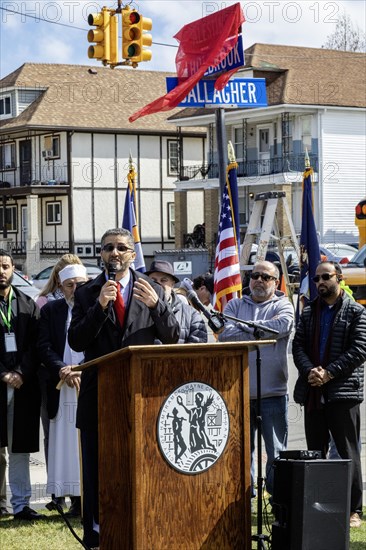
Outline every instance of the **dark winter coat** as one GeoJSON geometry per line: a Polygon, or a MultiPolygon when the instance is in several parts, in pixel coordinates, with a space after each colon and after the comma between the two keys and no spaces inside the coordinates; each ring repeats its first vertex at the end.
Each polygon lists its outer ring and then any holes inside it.
{"type": "MultiPolygon", "coordinates": [[[[85,351],[85,362],[89,361],[122,348],[133,345],[146,345],[153,344],[157,338],[165,344],[172,344],[178,342],[179,332],[179,326],[171,309],[165,300],[163,288],[141,273],[131,270],[132,282],[140,278],[147,280],[154,288],[159,297],[159,301],[155,309],[150,309],[132,295],[130,301],[124,328],[121,329],[112,316],[106,315],[98,300],[101,289],[106,281],[104,273],[100,274],[97,278],[76,289],[72,318],[68,334],[68,340],[72,349],[76,351],[85,351]]],[[[97,397],[97,367],[93,366],[83,371],[81,378],[81,383],[77,413],[77,428],[97,430],[97,412],[98,408],[97,397]]]]}
{"type": "Polygon", "coordinates": [[[60,380],[59,374],[59,370],[66,366],[63,360],[65,346],[67,337],[66,324],[68,313],[68,305],[65,299],[58,299],[46,303],[41,310],[41,315],[38,344],[39,356],[47,372],[46,382],[47,386],[47,408],[48,416],[51,420],[56,417],[59,406],[60,392],[56,387],[60,380]]]}
{"type": "Polygon", "coordinates": [[[174,314],[180,326],[180,334],[178,344],[188,343],[206,343],[208,339],[206,324],[200,313],[188,304],[183,302],[173,291],[172,293],[172,299],[170,304],[174,314]]]}
{"type": "MultiPolygon", "coordinates": [[[[37,375],[38,361],[36,354],[36,346],[39,324],[39,309],[33,300],[13,286],[13,291],[17,301],[17,314],[15,335],[17,348],[16,363],[16,370],[23,376],[23,383],[20,388],[14,390],[14,415],[12,452],[23,453],[38,452],[39,445],[40,406],[41,400],[39,384],[37,375]]],[[[7,446],[7,384],[0,380],[0,447],[7,446]]],[[[0,376],[10,371],[3,361],[5,352],[4,323],[0,317],[0,376]]]]}
{"type": "MultiPolygon", "coordinates": [[[[352,301],[345,292],[342,297],[342,303],[340,308],[337,312],[330,332],[329,361],[321,366],[328,371],[335,377],[322,387],[322,391],[327,401],[331,402],[339,400],[353,400],[357,402],[363,402],[364,364],[366,357],[366,309],[359,304],[352,301]]],[[[293,343],[293,358],[300,375],[294,388],[294,399],[296,403],[304,404],[310,387],[307,378],[310,370],[319,365],[314,365],[310,359],[314,342],[314,328],[316,304],[320,298],[316,298],[309,306],[305,307],[298,324],[293,343]]]]}

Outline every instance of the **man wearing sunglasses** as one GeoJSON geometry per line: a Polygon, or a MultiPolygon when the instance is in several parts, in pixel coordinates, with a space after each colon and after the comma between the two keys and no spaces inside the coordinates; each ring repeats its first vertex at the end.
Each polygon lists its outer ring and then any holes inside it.
{"type": "Polygon", "coordinates": [[[362,477],[359,442],[360,436],[360,404],[363,400],[364,364],[366,357],[366,310],[352,299],[341,287],[342,273],[340,266],[336,262],[323,261],[317,267],[314,279],[319,296],[303,310],[296,331],[293,344],[293,353],[294,361],[299,373],[294,392],[295,402],[304,405],[305,431],[308,449],[313,450],[321,450],[325,459],[331,433],[341,459],[351,459],[351,494],[350,527],[361,527],[363,482],[362,477]]]}
{"type": "MultiPolygon", "coordinates": [[[[229,301],[224,310],[224,314],[246,321],[254,321],[278,331],[277,337],[265,332],[260,335],[250,327],[234,321],[228,321],[225,325],[224,331],[219,335],[219,341],[246,341],[261,338],[278,339],[275,345],[262,347],[261,352],[261,396],[262,434],[264,441],[267,455],[266,474],[266,488],[269,494],[273,495],[273,462],[279,455],[280,451],[285,450],[287,445],[288,425],[288,417],[287,413],[288,405],[288,369],[287,354],[290,335],[293,327],[294,315],[293,307],[284,293],[277,289],[279,282],[279,271],[276,265],[268,261],[262,261],[256,263],[250,276],[249,288],[244,288],[242,298],[229,301]]],[[[252,485],[254,481],[254,465],[255,436],[257,428],[257,396],[256,351],[249,352],[250,382],[250,426],[252,461],[252,485]]]]}
{"type": "MultiPolygon", "coordinates": [[[[75,301],[68,336],[70,347],[76,351],[85,351],[85,362],[128,346],[154,344],[156,339],[165,344],[177,343],[179,336],[179,325],[165,298],[164,289],[146,276],[132,269],[131,265],[136,257],[133,237],[128,230],[118,228],[105,231],[101,241],[101,257],[105,266],[104,272],[75,291],[75,301]]],[[[98,394],[97,367],[91,367],[82,372],[76,424],[80,429],[81,437],[83,478],[83,515],[84,543],[91,548],[99,546],[98,451],[98,394]]]]}

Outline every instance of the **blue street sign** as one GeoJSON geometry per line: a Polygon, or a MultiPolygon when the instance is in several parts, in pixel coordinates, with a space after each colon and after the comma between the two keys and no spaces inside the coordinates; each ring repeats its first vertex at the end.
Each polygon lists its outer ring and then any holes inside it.
{"type": "Polygon", "coordinates": [[[235,46],[221,62],[217,65],[213,67],[209,67],[203,76],[210,76],[221,72],[228,71],[232,70],[232,69],[244,66],[245,62],[244,58],[243,43],[242,35],[239,33],[237,42],[235,46]]]}
{"type": "MultiPolygon", "coordinates": [[[[178,106],[185,107],[213,107],[222,106],[227,108],[232,107],[251,108],[266,107],[267,103],[265,78],[251,79],[238,79],[232,78],[222,90],[217,90],[214,88],[215,80],[200,80],[192,90],[188,93],[186,97],[178,106]]],[[[168,92],[175,88],[179,80],[175,77],[167,77],[166,80],[168,92]]]]}

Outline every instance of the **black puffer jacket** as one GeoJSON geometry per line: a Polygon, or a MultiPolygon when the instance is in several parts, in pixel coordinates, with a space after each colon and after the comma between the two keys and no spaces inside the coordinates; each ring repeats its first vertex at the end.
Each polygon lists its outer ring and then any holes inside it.
{"type": "MultiPolygon", "coordinates": [[[[322,387],[323,394],[327,401],[348,400],[363,401],[364,370],[364,363],[366,359],[366,308],[353,301],[344,293],[342,299],[342,304],[336,315],[330,335],[331,341],[329,349],[329,360],[327,365],[321,365],[335,377],[322,387]]],[[[305,308],[300,318],[296,331],[293,343],[293,356],[295,364],[299,372],[299,377],[294,388],[294,399],[296,403],[304,404],[310,387],[307,380],[309,371],[316,366],[311,362],[312,350],[314,343],[314,321],[317,301],[317,297],[310,305],[305,308]]]]}

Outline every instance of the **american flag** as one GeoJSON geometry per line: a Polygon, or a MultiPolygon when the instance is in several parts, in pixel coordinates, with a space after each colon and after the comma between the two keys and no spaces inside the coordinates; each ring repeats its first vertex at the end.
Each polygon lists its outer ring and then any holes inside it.
{"type": "Polygon", "coordinates": [[[214,277],[215,309],[222,312],[227,302],[233,298],[237,298],[241,296],[242,285],[239,260],[238,234],[238,204],[237,181],[237,162],[231,162],[228,166],[225,186],[222,199],[219,226],[216,249],[214,277]]]}
{"type": "Polygon", "coordinates": [[[136,258],[131,267],[138,271],[144,273],[146,269],[142,248],[135,211],[135,178],[136,174],[130,161],[130,168],[128,176],[128,186],[127,186],[123,216],[122,227],[129,230],[133,235],[135,243],[135,248],[136,258]]]}

